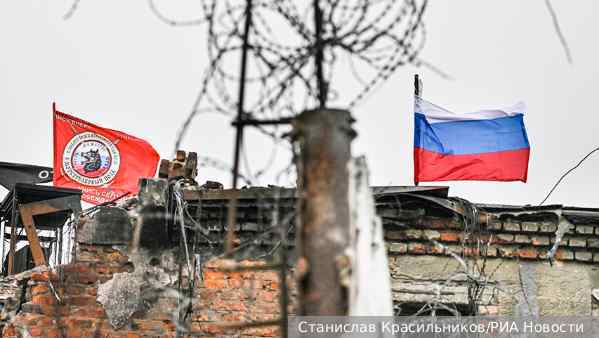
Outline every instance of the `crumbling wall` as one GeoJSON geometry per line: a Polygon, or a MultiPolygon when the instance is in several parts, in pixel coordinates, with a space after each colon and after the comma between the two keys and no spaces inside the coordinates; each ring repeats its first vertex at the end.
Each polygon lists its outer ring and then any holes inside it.
{"type": "MultiPolygon", "coordinates": [[[[487,260],[486,265],[490,281],[486,288],[482,303],[479,308],[480,315],[531,315],[552,316],[591,315],[592,288],[596,287],[599,273],[589,265],[570,262],[557,262],[552,266],[545,262],[508,260],[494,258],[487,260]],[[532,285],[526,285],[526,279],[529,272],[532,285]],[[530,270],[525,269],[526,264],[530,265],[530,270]]],[[[422,304],[437,297],[436,291],[439,287],[440,303],[468,306],[467,281],[462,278],[456,278],[447,283],[450,278],[461,267],[454,258],[425,255],[404,255],[391,258],[392,289],[394,294],[394,300],[400,308],[403,304],[422,304]]]]}
{"type": "Polygon", "coordinates": [[[475,277],[487,283],[477,313],[484,315],[591,315],[592,290],[599,287],[599,274],[596,265],[599,260],[599,225],[588,219],[573,219],[563,238],[552,263],[546,258],[555,241],[556,222],[547,216],[536,219],[520,219],[516,217],[502,217],[482,226],[479,232],[480,245],[475,247],[463,245],[471,234],[465,232],[460,219],[424,216],[406,227],[387,227],[385,235],[390,257],[389,261],[392,278],[392,287],[396,309],[421,306],[434,300],[444,304],[456,304],[466,309],[468,305],[468,281],[463,274],[458,277],[457,272],[464,270],[461,263],[453,255],[460,257],[466,261],[476,256],[478,266],[485,266],[484,274],[480,273],[475,277]]]}
{"type": "MultiPolygon", "coordinates": [[[[276,271],[255,270],[251,267],[257,268],[265,265],[265,262],[243,261],[234,265],[248,268],[235,271],[227,271],[227,267],[233,266],[230,260],[214,260],[205,265],[203,287],[199,290],[199,294],[193,301],[192,332],[220,336],[237,334],[243,337],[279,337],[279,327],[275,325],[238,329],[231,325],[235,323],[265,322],[279,320],[280,308],[279,302],[280,290],[280,280],[276,271]]],[[[289,314],[295,312],[297,299],[296,288],[290,273],[287,282],[290,287],[290,303],[288,307],[289,314]]]]}
{"type": "MultiPolygon", "coordinates": [[[[221,259],[210,260],[197,267],[197,271],[191,274],[184,255],[178,247],[134,247],[128,241],[131,237],[118,231],[118,224],[128,231],[136,231],[125,224],[122,211],[107,209],[82,222],[78,228],[78,241],[72,263],[60,266],[52,271],[46,268],[33,270],[21,284],[24,288],[15,287],[15,295],[20,290],[25,290],[18,312],[9,317],[2,333],[3,337],[189,337],[205,336],[268,337],[278,336],[279,300],[280,282],[276,271],[266,270],[264,261],[245,261],[240,263],[221,259]],[[269,326],[248,326],[242,325],[254,321],[271,322],[269,326]]],[[[295,298],[295,289],[291,287],[291,298],[295,298]]],[[[288,308],[292,312],[295,306],[292,301],[288,308]]]]}
{"type": "MultiPolygon", "coordinates": [[[[121,251],[106,245],[80,245],[75,263],[62,266],[58,272],[45,271],[32,273],[27,288],[26,302],[22,305],[21,310],[4,328],[3,337],[175,337],[178,325],[181,336],[223,336],[239,334],[243,337],[272,337],[278,335],[278,326],[251,327],[242,330],[227,328],[227,324],[274,320],[278,318],[279,310],[278,298],[280,285],[277,274],[272,271],[252,271],[222,272],[221,267],[229,261],[215,260],[205,264],[202,271],[203,278],[194,289],[190,313],[187,320],[177,319],[182,304],[187,304],[177,289],[166,289],[153,297],[147,307],[132,311],[131,317],[121,316],[115,324],[107,314],[107,308],[98,301],[104,283],[111,283],[115,276],[133,273],[135,269],[128,256],[121,251]],[[52,291],[50,281],[56,291],[59,301],[52,291]]],[[[108,310],[121,301],[118,297],[121,284],[113,286],[108,310]]],[[[121,300],[133,302],[144,299],[143,290],[138,299],[127,298],[121,300]]],[[[250,266],[262,265],[265,263],[245,261],[243,265],[250,266]]],[[[177,274],[171,276],[178,286],[177,274]]],[[[182,281],[184,291],[188,281],[182,281]]],[[[290,311],[295,305],[291,304],[290,311]]]]}

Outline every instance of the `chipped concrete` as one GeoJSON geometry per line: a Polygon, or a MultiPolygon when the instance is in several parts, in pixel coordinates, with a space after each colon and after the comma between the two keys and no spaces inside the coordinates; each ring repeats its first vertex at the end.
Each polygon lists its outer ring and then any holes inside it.
{"type": "Polygon", "coordinates": [[[136,312],[142,308],[141,297],[141,287],[144,282],[138,274],[128,273],[115,273],[112,279],[103,284],[98,287],[98,292],[97,301],[103,305],[110,323],[116,329],[123,327],[129,322],[131,316],[136,312]]]}
{"type": "Polygon", "coordinates": [[[117,329],[122,327],[129,323],[131,316],[136,312],[149,310],[164,292],[175,285],[178,280],[177,273],[178,267],[174,250],[167,250],[152,254],[147,250],[141,249],[129,255],[129,260],[134,266],[134,272],[115,273],[112,278],[98,287],[97,301],[101,303],[105,309],[111,325],[117,329]]]}

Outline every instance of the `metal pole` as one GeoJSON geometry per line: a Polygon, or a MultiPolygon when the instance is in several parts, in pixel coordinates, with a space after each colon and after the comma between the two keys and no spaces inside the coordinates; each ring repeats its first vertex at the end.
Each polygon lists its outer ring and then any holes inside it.
{"type": "Polygon", "coordinates": [[[7,271],[7,275],[12,275],[14,270],[14,259],[16,247],[17,238],[16,229],[17,220],[16,213],[16,201],[15,203],[16,198],[13,198],[12,204],[12,208],[11,223],[10,222],[11,229],[11,233],[9,249],[8,266],[7,271]]]}
{"type": "MultiPolygon", "coordinates": [[[[249,47],[249,33],[251,25],[252,16],[252,0],[247,0],[245,12],[245,24],[243,36],[243,46],[241,58],[241,64],[239,88],[237,119],[235,146],[234,155],[233,168],[232,189],[237,189],[240,153],[243,140],[243,129],[244,125],[240,123],[244,117],[245,84],[247,69],[247,54],[249,47]]],[[[236,219],[237,197],[232,197],[229,203],[228,216],[228,225],[226,243],[226,252],[231,253],[233,248],[234,234],[234,227],[236,219]]]]}
{"type": "Polygon", "coordinates": [[[324,61],[323,51],[322,36],[323,22],[322,13],[319,4],[319,0],[313,0],[314,14],[315,36],[315,62],[316,76],[318,91],[319,108],[325,108],[326,104],[327,96],[327,91],[323,73],[323,59],[324,61]]]}
{"type": "MultiPolygon", "coordinates": [[[[287,241],[287,228],[282,224],[278,224],[279,228],[279,234],[281,242],[279,250],[279,255],[280,265],[278,273],[280,282],[280,292],[279,297],[281,325],[281,338],[288,338],[288,316],[289,294],[287,282],[287,271],[288,267],[287,263],[288,257],[287,252],[288,248],[287,241]]],[[[279,208],[278,202],[275,208],[279,208]]],[[[276,210],[278,216],[278,209],[277,211],[276,210]]]]}
{"type": "Polygon", "coordinates": [[[420,97],[422,92],[422,87],[421,89],[422,83],[418,74],[415,74],[414,79],[414,95],[418,97],[420,97]]]}
{"type": "Polygon", "coordinates": [[[4,264],[5,242],[5,221],[2,221],[0,222],[1,226],[0,233],[0,237],[2,242],[2,246],[0,254],[2,264],[0,266],[0,272],[4,273],[4,264]]]}
{"type": "MultiPolygon", "coordinates": [[[[414,79],[414,91],[415,99],[417,98],[415,97],[420,97],[422,93],[422,83],[420,79],[418,74],[415,74],[414,79]]],[[[415,181],[415,186],[418,186],[419,184],[420,183],[415,181]]]]}
{"type": "Polygon", "coordinates": [[[341,285],[338,263],[343,257],[350,240],[349,181],[348,164],[351,158],[350,144],[355,135],[351,127],[353,120],[348,111],[329,109],[318,109],[301,113],[294,123],[294,133],[301,149],[297,159],[298,179],[301,184],[298,201],[298,216],[300,220],[297,237],[299,254],[307,261],[308,272],[298,283],[301,303],[299,311],[301,315],[346,315],[348,310],[347,290],[341,285]]]}

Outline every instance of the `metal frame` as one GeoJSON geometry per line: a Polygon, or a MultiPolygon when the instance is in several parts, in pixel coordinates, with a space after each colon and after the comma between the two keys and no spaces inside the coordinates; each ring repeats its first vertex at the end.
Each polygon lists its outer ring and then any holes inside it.
{"type": "MultiPolygon", "coordinates": [[[[23,204],[18,204],[18,208],[31,250],[35,266],[48,265],[40,243],[35,222],[33,217],[37,215],[49,214],[62,211],[69,210],[77,217],[81,211],[80,196],[68,196],[66,197],[56,198],[43,201],[34,202],[23,204]]],[[[16,208],[13,208],[13,218],[11,226],[11,231],[10,250],[8,260],[8,275],[13,274],[15,249],[17,240],[16,231],[16,208]]]]}

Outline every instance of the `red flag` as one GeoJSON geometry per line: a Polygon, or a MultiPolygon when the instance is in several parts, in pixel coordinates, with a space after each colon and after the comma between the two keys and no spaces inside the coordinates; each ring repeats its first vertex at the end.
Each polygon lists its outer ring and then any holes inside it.
{"type": "Polygon", "coordinates": [[[154,177],[160,156],[149,143],[143,140],[119,131],[100,127],[91,123],[57,111],[53,104],[54,158],[54,175],[53,182],[54,186],[77,188],[83,191],[82,199],[88,203],[99,204],[116,199],[124,194],[137,192],[139,177],[154,177]]]}

